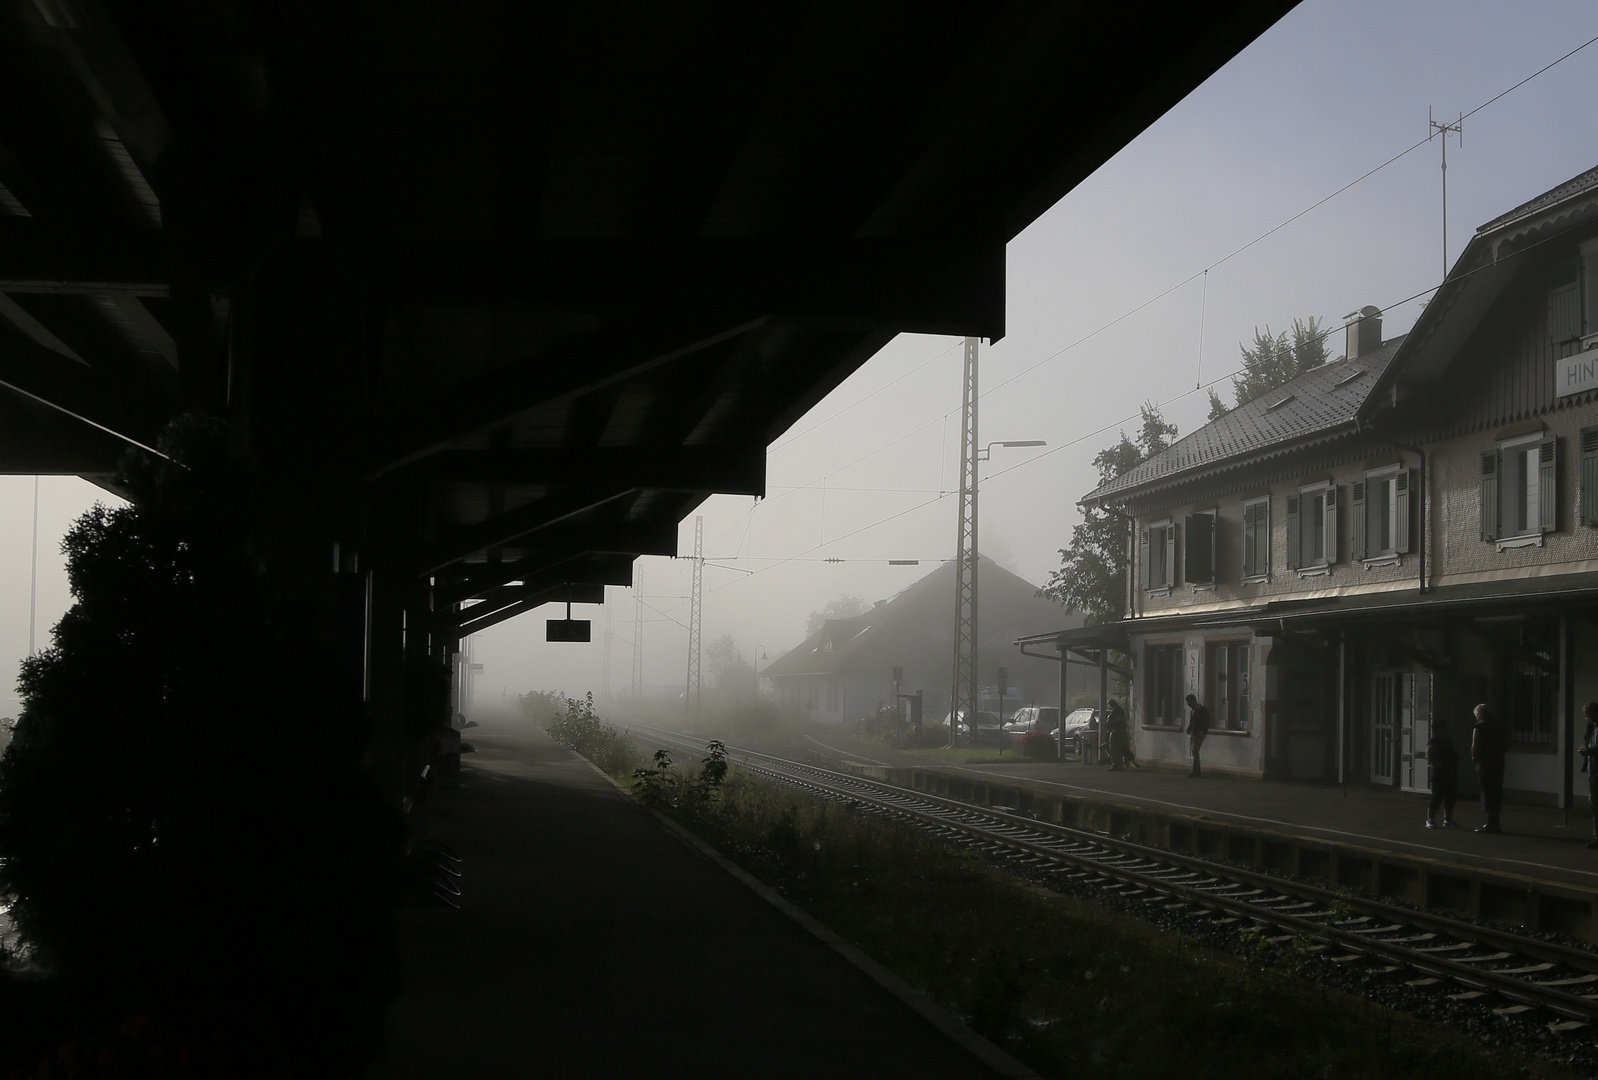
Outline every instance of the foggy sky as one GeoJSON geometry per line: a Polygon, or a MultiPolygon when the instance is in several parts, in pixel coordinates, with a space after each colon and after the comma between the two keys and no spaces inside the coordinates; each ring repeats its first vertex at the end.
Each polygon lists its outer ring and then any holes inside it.
{"type": "MultiPolygon", "coordinates": [[[[1406,332],[1427,298],[1393,305],[1438,283],[1442,274],[1438,145],[1424,146],[1189,284],[1073,348],[1076,342],[1286,220],[1426,135],[1428,105],[1442,118],[1471,110],[1598,33],[1598,9],[1580,0],[1537,0],[1532,4],[1307,0],[1008,245],[1007,337],[981,350],[980,441],[1046,439],[1046,450],[996,448],[981,475],[982,552],[1036,584],[1045,581],[1079,516],[1074,502],[1095,485],[1091,459],[1152,398],[1184,434],[1203,424],[1208,397],[1194,385],[1229,375],[1256,327],[1285,330],[1295,317],[1317,316],[1330,327],[1366,303],[1384,308],[1384,337],[1406,332]]],[[[842,593],[885,600],[953,555],[956,469],[961,351],[958,339],[903,335],[861,368],[768,450],[768,498],[717,496],[704,503],[705,568],[704,641],[730,632],[750,658],[763,645],[771,660],[801,641],[807,615],[842,593]],[[922,559],[921,566],[888,567],[887,559],[922,559]]],[[[1478,225],[1597,164],[1598,45],[1593,45],[1465,121],[1463,144],[1448,147],[1449,260],[1455,258],[1478,225]]],[[[500,625],[477,639],[481,699],[534,689],[600,690],[606,609],[612,624],[611,686],[624,690],[630,681],[635,604],[631,589],[610,588],[605,608],[577,605],[574,616],[595,620],[591,645],[545,644],[543,623],[553,606],[500,625]]],[[[688,561],[649,557],[637,562],[645,603],[645,684],[652,691],[681,686],[685,670],[690,568],[688,561]]],[[[27,649],[32,478],[0,477],[0,666],[12,672],[27,649]]],[[[42,485],[38,615],[41,640],[68,604],[58,542],[72,516],[106,494],[79,479],[47,477],[42,485]]],[[[0,716],[15,709],[10,677],[0,681],[0,716]]],[[[692,552],[693,515],[680,528],[679,553],[692,552]]],[[[1340,331],[1327,340],[1333,356],[1343,352],[1340,331]]]]}

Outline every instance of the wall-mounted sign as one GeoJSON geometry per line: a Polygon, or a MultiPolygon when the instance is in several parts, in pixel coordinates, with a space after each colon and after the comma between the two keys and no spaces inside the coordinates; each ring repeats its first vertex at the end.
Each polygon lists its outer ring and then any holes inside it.
{"type": "Polygon", "coordinates": [[[1557,369],[1557,392],[1559,396],[1566,396],[1598,388],[1598,349],[1592,349],[1555,362],[1557,369]]]}

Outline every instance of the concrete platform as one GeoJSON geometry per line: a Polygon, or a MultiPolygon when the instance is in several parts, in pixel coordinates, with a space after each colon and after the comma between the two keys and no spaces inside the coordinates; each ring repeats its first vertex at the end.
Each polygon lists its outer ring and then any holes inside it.
{"type": "Polygon", "coordinates": [[[872,748],[832,732],[813,736],[809,744],[817,757],[909,787],[991,805],[1012,806],[1045,819],[1271,870],[1320,879],[1360,891],[1598,941],[1598,851],[1584,847],[1593,834],[1592,817],[1585,808],[1564,812],[1543,806],[1505,805],[1500,835],[1475,834],[1472,830],[1486,819],[1477,802],[1463,800],[1455,810],[1460,829],[1426,830],[1427,797],[1359,784],[1347,786],[1276,782],[1212,775],[1190,780],[1184,770],[1162,766],[1112,773],[1102,766],[1017,760],[1014,764],[943,765],[911,753],[872,748]]]}
{"type": "Polygon", "coordinates": [[[467,736],[479,752],[464,758],[460,789],[440,792],[426,808],[428,832],[454,846],[464,861],[462,908],[403,912],[402,930],[407,990],[392,1016],[391,1049],[370,1077],[394,1078],[660,1075],[805,1077],[862,1075],[973,1078],[997,1075],[922,1016],[613,788],[589,766],[525,724],[487,721],[467,736]]]}

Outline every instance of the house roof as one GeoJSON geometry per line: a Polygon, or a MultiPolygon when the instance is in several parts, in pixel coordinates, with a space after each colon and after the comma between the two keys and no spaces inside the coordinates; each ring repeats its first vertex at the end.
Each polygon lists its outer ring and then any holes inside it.
{"type": "Polygon", "coordinates": [[[1536,252],[1544,241],[1577,228],[1590,228],[1598,218],[1598,167],[1591,168],[1482,225],[1464,248],[1443,283],[1427,303],[1413,325],[1405,343],[1382,376],[1362,412],[1362,421],[1373,411],[1387,387],[1401,379],[1410,384],[1432,383],[1442,378],[1455,357],[1482,324],[1515,277],[1536,261],[1515,257],[1536,252]]]}
{"type": "MultiPolygon", "coordinates": [[[[829,674],[843,668],[876,670],[881,661],[891,664],[914,663],[932,649],[939,664],[952,663],[952,612],[946,610],[952,595],[956,565],[952,559],[869,611],[855,618],[827,620],[822,629],[763,669],[761,677],[829,674]]],[[[1009,647],[1021,625],[1040,631],[1050,626],[1080,623],[1080,618],[1051,601],[1037,596],[1037,587],[983,556],[980,563],[982,597],[981,648],[1009,647]]]]}
{"type": "Polygon", "coordinates": [[[1302,374],[1277,389],[1233,409],[1087,494],[1080,502],[1087,505],[1112,501],[1139,491],[1174,483],[1200,471],[1239,465],[1318,438],[1330,438],[1352,429],[1355,416],[1377,383],[1404,338],[1398,336],[1360,357],[1329,362],[1302,374]]]}
{"type": "Polygon", "coordinates": [[[1512,210],[1482,225],[1476,232],[1481,235],[1496,231],[1521,219],[1533,216],[1568,199],[1598,189],[1598,165],[1518,206],[1512,210]]]}

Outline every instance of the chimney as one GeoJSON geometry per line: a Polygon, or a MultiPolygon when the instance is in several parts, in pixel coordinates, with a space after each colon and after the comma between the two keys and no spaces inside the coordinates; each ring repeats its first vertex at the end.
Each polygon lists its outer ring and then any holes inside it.
{"type": "Polygon", "coordinates": [[[1358,311],[1345,316],[1346,326],[1346,359],[1354,359],[1371,352],[1380,347],[1382,342],[1381,329],[1381,310],[1375,306],[1367,305],[1358,311]]]}

